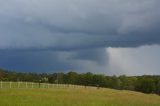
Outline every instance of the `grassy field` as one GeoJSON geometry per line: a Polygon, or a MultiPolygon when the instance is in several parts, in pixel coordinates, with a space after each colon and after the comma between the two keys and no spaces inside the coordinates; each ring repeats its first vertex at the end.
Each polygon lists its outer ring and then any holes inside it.
{"type": "Polygon", "coordinates": [[[0,89],[0,106],[160,106],[160,96],[152,94],[145,94],[136,92],[107,89],[101,88],[102,89],[90,88],[71,88],[64,87],[66,88],[60,87],[56,87],[52,88],[33,88],[29,89],[23,88],[19,89],[15,88],[9,89],[2,88],[4,89],[0,89]]]}

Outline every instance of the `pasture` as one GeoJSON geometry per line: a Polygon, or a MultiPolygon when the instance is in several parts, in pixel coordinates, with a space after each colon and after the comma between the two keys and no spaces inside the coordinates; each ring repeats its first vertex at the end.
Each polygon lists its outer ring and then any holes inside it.
{"type": "Polygon", "coordinates": [[[18,85],[19,84],[15,83],[10,86],[10,83],[6,83],[2,85],[4,86],[0,90],[0,106],[160,106],[160,96],[153,94],[145,94],[137,92],[121,90],[115,90],[111,89],[103,88],[98,89],[93,87],[87,87],[87,88],[80,86],[75,86],[53,85],[49,85],[43,86],[40,88],[38,88],[38,84],[34,86],[31,85],[33,84],[25,83],[21,83],[21,86],[20,84],[18,89],[17,87],[18,85]]]}

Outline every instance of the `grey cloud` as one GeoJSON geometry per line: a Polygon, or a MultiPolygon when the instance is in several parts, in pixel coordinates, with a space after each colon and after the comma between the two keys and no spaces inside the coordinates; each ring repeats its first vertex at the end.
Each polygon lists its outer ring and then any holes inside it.
{"type": "Polygon", "coordinates": [[[0,39],[1,37],[0,49],[30,49],[34,48],[41,49],[45,49],[49,48],[63,50],[71,49],[76,49],[106,47],[132,47],[149,44],[159,44],[160,39],[159,34],[160,34],[159,29],[160,18],[159,11],[159,0],[140,0],[142,1],[134,0],[135,1],[129,0],[84,0],[63,0],[59,1],[55,0],[21,0],[7,1],[2,0],[0,4],[1,8],[0,13],[0,39]]]}
{"type": "Polygon", "coordinates": [[[112,47],[137,47],[147,45],[160,44],[160,33],[159,29],[160,25],[160,13],[159,15],[160,7],[159,8],[160,0],[0,0],[0,66],[8,69],[23,70],[36,71],[43,72],[43,70],[48,72],[52,71],[65,70],[63,71],[70,70],[89,71],[98,72],[104,72],[108,69],[106,64],[109,64],[109,54],[105,50],[105,48],[112,47]]]}
{"type": "Polygon", "coordinates": [[[0,51],[0,59],[1,59],[0,63],[0,67],[2,67],[11,70],[24,71],[29,72],[27,71],[34,72],[54,72],[61,71],[65,72],[67,71],[74,70],[80,72],[88,72],[86,71],[96,72],[98,68],[101,69],[104,67],[107,60],[106,58],[107,56],[105,49],[92,49],[88,50],[83,50],[70,52],[66,51],[54,51],[50,50],[42,51],[19,51],[15,51],[11,50],[7,51],[0,51]]]}

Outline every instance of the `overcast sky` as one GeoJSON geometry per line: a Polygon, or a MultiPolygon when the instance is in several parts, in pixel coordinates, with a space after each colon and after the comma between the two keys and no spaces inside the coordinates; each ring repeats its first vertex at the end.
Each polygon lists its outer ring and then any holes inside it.
{"type": "Polygon", "coordinates": [[[112,75],[114,74],[119,75],[123,74],[132,75],[155,74],[160,74],[160,32],[160,0],[0,0],[0,67],[11,70],[15,70],[23,72],[67,72],[71,70],[79,72],[91,72],[112,75]]]}

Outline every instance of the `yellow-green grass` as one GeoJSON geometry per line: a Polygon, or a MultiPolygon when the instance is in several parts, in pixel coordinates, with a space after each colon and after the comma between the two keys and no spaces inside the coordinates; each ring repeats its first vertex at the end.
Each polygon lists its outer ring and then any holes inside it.
{"type": "Polygon", "coordinates": [[[160,96],[153,94],[145,94],[137,92],[119,90],[115,90],[102,88],[98,89],[94,88],[79,88],[56,87],[52,88],[42,88],[24,89],[26,88],[18,89],[17,88],[11,89],[0,89],[0,106],[160,106],[160,96]]]}

